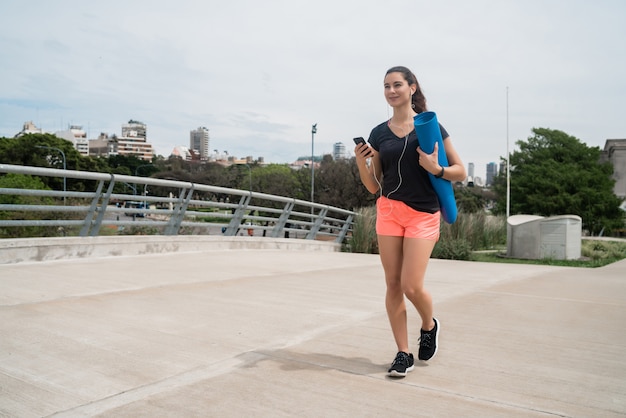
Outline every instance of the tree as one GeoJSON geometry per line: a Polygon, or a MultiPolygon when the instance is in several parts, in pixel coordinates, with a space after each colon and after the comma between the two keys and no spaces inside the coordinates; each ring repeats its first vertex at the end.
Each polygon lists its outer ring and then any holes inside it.
{"type": "MultiPolygon", "coordinates": [[[[71,142],[51,134],[27,134],[17,138],[0,138],[0,162],[9,164],[63,169],[65,163],[66,170],[79,170],[84,157],[76,150],[71,142]],[[57,150],[62,150],[62,154],[57,150]]],[[[55,190],[63,190],[63,177],[54,178],[47,177],[42,179],[47,186],[55,190]]],[[[82,190],[83,186],[80,180],[66,178],[66,184],[67,190],[82,190]]]]}
{"type": "MultiPolygon", "coordinates": [[[[600,147],[589,147],[576,138],[561,131],[542,128],[533,128],[533,135],[526,141],[517,141],[520,150],[512,153],[510,157],[511,174],[510,179],[510,214],[533,214],[543,216],[570,214],[578,215],[582,218],[583,228],[596,235],[603,229],[610,230],[623,227],[622,213],[619,208],[620,200],[613,192],[614,181],[611,177],[613,170],[611,163],[600,163],[600,147]]],[[[494,213],[504,213],[506,205],[506,173],[497,176],[494,187],[498,196],[494,213]]]]}
{"type": "Polygon", "coordinates": [[[334,161],[330,155],[324,157],[320,165],[320,169],[316,171],[315,185],[315,200],[321,203],[350,210],[373,205],[377,196],[368,192],[361,182],[356,164],[355,159],[334,161]]]}
{"type": "Polygon", "coordinates": [[[481,189],[465,187],[455,187],[454,192],[457,205],[459,212],[468,213],[476,213],[482,211],[485,205],[485,200],[482,196],[482,191],[481,189]]]}
{"type": "MultiPolygon", "coordinates": [[[[297,199],[308,200],[305,193],[305,190],[297,171],[293,170],[286,165],[272,164],[258,169],[253,170],[252,177],[252,187],[253,191],[259,191],[263,193],[296,198],[297,199]]],[[[241,183],[242,189],[247,189],[247,179],[248,173],[246,169],[244,174],[242,170],[243,176],[241,183]],[[242,187],[245,183],[246,187],[242,187]]]]}
{"type": "MultiPolygon", "coordinates": [[[[37,190],[50,190],[39,177],[10,173],[0,176],[0,188],[11,188],[37,190]]],[[[50,226],[20,226],[18,227],[0,227],[0,238],[11,238],[45,236],[54,236],[58,228],[50,226]]],[[[0,204],[25,205],[50,205],[54,203],[52,198],[39,196],[0,195],[0,204]]],[[[41,213],[32,212],[26,211],[22,212],[14,211],[0,211],[0,220],[35,220],[40,219],[41,213]]]]}

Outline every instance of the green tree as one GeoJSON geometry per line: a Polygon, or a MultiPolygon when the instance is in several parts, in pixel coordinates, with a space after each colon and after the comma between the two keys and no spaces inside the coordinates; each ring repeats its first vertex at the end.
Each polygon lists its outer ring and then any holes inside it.
{"type": "MultiPolygon", "coordinates": [[[[310,200],[305,193],[311,189],[302,184],[302,178],[298,176],[298,172],[293,170],[286,165],[278,164],[271,164],[252,171],[252,190],[264,193],[295,198],[305,200],[310,200]]],[[[240,185],[242,189],[247,189],[247,179],[248,173],[244,166],[242,171],[243,175],[240,185]]]]}
{"type": "MultiPolygon", "coordinates": [[[[542,128],[533,128],[533,135],[526,141],[517,141],[520,150],[512,153],[510,157],[511,170],[510,181],[510,214],[532,214],[546,216],[572,214],[580,216],[583,222],[583,228],[595,235],[603,229],[609,231],[623,226],[622,214],[619,208],[620,200],[613,192],[614,181],[611,177],[614,167],[609,163],[600,163],[600,147],[589,147],[576,138],[561,131],[542,128]]],[[[498,175],[494,187],[498,196],[495,212],[501,214],[505,212],[506,204],[506,175],[498,175]]]]}
{"type": "Polygon", "coordinates": [[[455,198],[457,203],[458,212],[467,213],[476,213],[482,211],[485,205],[485,201],[480,188],[466,187],[454,187],[455,198]]]}
{"type": "MultiPolygon", "coordinates": [[[[50,190],[40,178],[36,177],[11,173],[0,176],[0,188],[26,189],[33,190],[50,190]]],[[[0,238],[14,238],[40,236],[55,236],[58,228],[49,226],[21,226],[19,227],[8,227],[0,228],[0,238]]],[[[52,198],[38,196],[0,195],[0,204],[23,205],[49,205],[54,203],[52,198]]],[[[24,211],[25,212],[11,211],[0,211],[0,219],[5,220],[35,220],[41,218],[41,213],[24,211]]]]}
{"type": "MultiPolygon", "coordinates": [[[[51,134],[27,134],[17,138],[0,138],[0,162],[9,164],[63,169],[65,163],[66,170],[75,170],[80,169],[84,157],[76,150],[71,142],[51,134]]],[[[54,190],[63,190],[63,177],[47,177],[42,179],[44,184],[54,190]]],[[[82,190],[83,188],[81,180],[66,178],[66,184],[67,190],[82,190]]]]}
{"type": "Polygon", "coordinates": [[[315,200],[321,203],[349,210],[370,206],[374,204],[376,196],[368,192],[366,188],[362,185],[354,158],[349,160],[334,160],[328,155],[323,158],[319,170],[316,171],[315,188],[315,200]]]}

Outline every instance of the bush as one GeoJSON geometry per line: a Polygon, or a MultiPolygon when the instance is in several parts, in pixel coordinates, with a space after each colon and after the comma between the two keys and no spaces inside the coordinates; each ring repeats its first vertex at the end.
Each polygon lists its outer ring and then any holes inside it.
{"type": "MultiPolygon", "coordinates": [[[[459,213],[456,222],[450,225],[442,222],[440,238],[433,251],[432,257],[445,259],[468,260],[472,251],[499,248],[506,246],[506,222],[503,216],[495,217],[482,212],[474,213],[459,213]]],[[[348,241],[348,251],[360,253],[378,253],[377,237],[375,232],[376,216],[376,209],[374,205],[356,210],[357,214],[353,227],[352,236],[348,241]]]]}
{"type": "Polygon", "coordinates": [[[615,261],[623,259],[626,252],[626,243],[622,242],[597,240],[590,240],[586,239],[582,241],[581,250],[581,255],[592,260],[606,260],[615,261]]]}
{"type": "Polygon", "coordinates": [[[452,239],[450,240],[438,241],[432,253],[431,258],[458,260],[469,260],[472,251],[469,242],[464,239],[452,239]]]}
{"type": "Polygon", "coordinates": [[[464,240],[468,243],[471,251],[493,249],[506,245],[506,221],[504,216],[492,216],[483,212],[469,213],[459,213],[456,222],[453,224],[442,223],[440,242],[464,240]]]}
{"type": "Polygon", "coordinates": [[[348,240],[349,252],[376,254],[378,253],[378,245],[375,227],[376,223],[376,209],[374,205],[356,210],[357,215],[354,221],[352,231],[352,235],[348,240]]]}

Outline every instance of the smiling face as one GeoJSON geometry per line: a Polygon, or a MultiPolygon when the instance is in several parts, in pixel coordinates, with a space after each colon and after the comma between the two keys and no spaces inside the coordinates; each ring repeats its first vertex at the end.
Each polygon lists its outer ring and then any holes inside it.
{"type": "Polygon", "coordinates": [[[416,85],[410,86],[402,73],[398,72],[391,72],[386,75],[384,81],[384,91],[385,97],[389,105],[395,108],[405,106],[410,106],[411,102],[411,96],[416,89],[416,85]]]}

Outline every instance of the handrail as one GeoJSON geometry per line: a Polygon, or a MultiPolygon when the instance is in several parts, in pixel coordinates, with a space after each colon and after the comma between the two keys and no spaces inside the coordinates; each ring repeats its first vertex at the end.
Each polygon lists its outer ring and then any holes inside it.
{"type": "Polygon", "coordinates": [[[95,236],[102,233],[102,227],[117,227],[117,233],[125,233],[125,228],[131,226],[151,228],[153,232],[165,235],[176,235],[185,233],[192,228],[196,234],[257,235],[276,237],[286,236],[299,238],[332,240],[337,243],[342,243],[351,231],[356,212],[289,197],[182,181],[123,175],[4,164],[0,164],[0,173],[10,173],[43,177],[57,177],[96,181],[95,189],[87,191],[70,191],[0,188],[0,199],[5,195],[34,197],[36,202],[24,201],[13,204],[0,203],[0,213],[7,215],[0,217],[0,228],[43,226],[61,227],[63,235],[95,236]],[[138,190],[137,186],[152,187],[151,194],[128,194],[113,190],[120,184],[135,185],[134,192],[138,190]],[[67,201],[67,206],[45,201],[46,198],[67,201]],[[66,230],[67,226],[76,228],[80,225],[80,231],[66,230]],[[170,190],[168,194],[158,188],[170,190]]]}

